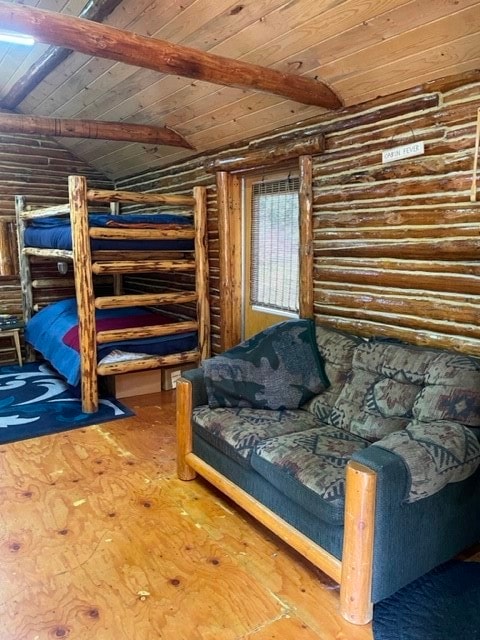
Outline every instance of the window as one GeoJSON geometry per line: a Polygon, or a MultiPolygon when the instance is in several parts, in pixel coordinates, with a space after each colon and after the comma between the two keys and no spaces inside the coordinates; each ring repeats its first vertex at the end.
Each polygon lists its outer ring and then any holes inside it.
{"type": "Polygon", "coordinates": [[[250,283],[250,304],[255,308],[298,314],[299,308],[299,178],[289,178],[257,182],[252,185],[251,198],[251,260],[250,283]]]}

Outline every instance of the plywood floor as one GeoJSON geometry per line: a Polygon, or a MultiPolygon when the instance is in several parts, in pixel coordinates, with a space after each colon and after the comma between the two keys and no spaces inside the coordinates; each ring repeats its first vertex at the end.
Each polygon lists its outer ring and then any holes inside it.
{"type": "Polygon", "coordinates": [[[174,419],[174,391],[127,401],[138,412],[135,417],[62,434],[0,446],[0,640],[49,640],[57,638],[107,640],[372,640],[371,627],[353,627],[342,620],[337,611],[337,586],[200,480],[183,484],[175,478],[174,419]]]}

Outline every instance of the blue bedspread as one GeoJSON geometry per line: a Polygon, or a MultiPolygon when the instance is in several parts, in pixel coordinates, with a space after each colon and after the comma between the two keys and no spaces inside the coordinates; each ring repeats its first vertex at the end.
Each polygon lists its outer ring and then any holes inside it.
{"type": "MultiPolygon", "coordinates": [[[[80,356],[78,351],[63,342],[63,338],[78,322],[76,299],[70,298],[51,304],[35,314],[27,324],[25,331],[25,339],[50,362],[58,372],[62,374],[68,383],[74,386],[80,383],[80,356]]],[[[175,335],[107,343],[98,346],[96,359],[100,360],[115,349],[136,353],[143,353],[163,355],[194,349],[197,345],[197,332],[191,332],[175,335]]],[[[96,320],[123,316],[143,315],[146,309],[135,307],[120,309],[96,310],[96,320]]]]}
{"type": "MultiPolygon", "coordinates": [[[[68,250],[72,250],[72,244],[71,227],[69,219],[56,217],[36,218],[25,230],[24,238],[25,246],[68,250]]],[[[171,224],[192,226],[192,219],[188,216],[172,214],[124,214],[120,215],[93,213],[89,215],[89,224],[93,227],[106,227],[119,222],[126,224],[149,224],[160,225],[171,224]]],[[[110,250],[114,249],[133,250],[193,250],[193,240],[117,240],[91,239],[91,250],[110,250]]]]}

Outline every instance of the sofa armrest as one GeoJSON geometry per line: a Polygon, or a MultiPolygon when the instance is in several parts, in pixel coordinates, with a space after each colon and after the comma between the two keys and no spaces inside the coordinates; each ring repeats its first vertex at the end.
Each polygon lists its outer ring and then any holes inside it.
{"type": "Polygon", "coordinates": [[[404,500],[409,484],[409,478],[407,469],[402,459],[394,453],[381,448],[378,446],[370,446],[354,453],[351,459],[375,472],[377,476],[377,486],[381,486],[383,491],[387,491],[392,502],[399,504],[404,500]]]}
{"type": "Polygon", "coordinates": [[[352,459],[374,471],[377,475],[375,503],[372,596],[373,603],[387,597],[411,581],[452,557],[457,553],[480,540],[480,469],[461,481],[451,482],[431,495],[414,501],[408,501],[411,485],[410,471],[402,457],[393,451],[382,448],[382,440],[375,444],[355,453],[352,459]],[[403,558],[401,563],[391,560],[395,558],[403,558]]]}
{"type": "Polygon", "coordinates": [[[198,368],[185,371],[182,373],[182,377],[191,383],[192,391],[192,409],[199,406],[208,404],[208,400],[203,370],[202,368],[198,368]]]}

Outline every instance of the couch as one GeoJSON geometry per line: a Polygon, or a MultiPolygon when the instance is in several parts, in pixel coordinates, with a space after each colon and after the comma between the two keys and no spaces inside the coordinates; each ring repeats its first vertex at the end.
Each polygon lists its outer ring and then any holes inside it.
{"type": "MultiPolygon", "coordinates": [[[[478,436],[480,425],[480,360],[460,354],[381,339],[367,340],[318,325],[312,330],[325,385],[296,408],[292,406],[272,408],[241,401],[245,380],[231,384],[229,389],[242,389],[232,407],[216,395],[208,362],[201,368],[186,372],[177,384],[178,477],[189,481],[199,473],[340,584],[340,610],[345,619],[356,624],[365,624],[372,618],[373,604],[480,540],[480,448],[478,436]]],[[[217,363],[217,372],[233,369],[223,356],[217,363]]],[[[290,349],[288,358],[304,360],[306,356],[297,349],[290,349]]],[[[235,372],[238,379],[259,365],[258,357],[255,366],[235,372]]],[[[267,377],[269,385],[276,374],[271,372],[267,377]]],[[[256,397],[268,396],[264,388],[256,397]]]]}

